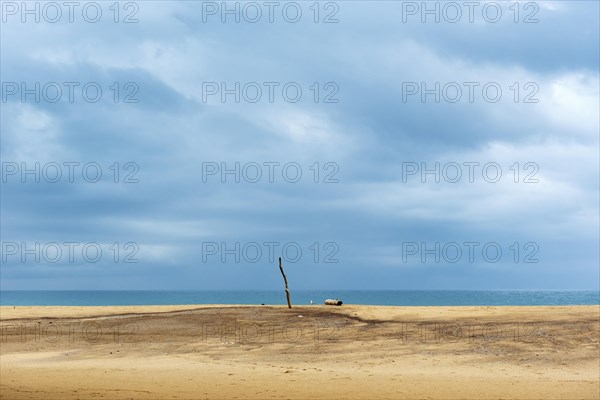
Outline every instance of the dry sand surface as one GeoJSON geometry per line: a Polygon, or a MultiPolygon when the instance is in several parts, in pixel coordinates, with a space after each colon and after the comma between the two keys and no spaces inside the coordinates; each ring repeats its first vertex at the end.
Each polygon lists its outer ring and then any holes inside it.
{"type": "Polygon", "coordinates": [[[344,305],[340,307],[308,306],[292,308],[273,306],[173,306],[125,307],[1,307],[0,396],[4,399],[423,399],[600,399],[599,306],[529,307],[389,307],[344,305]]]}

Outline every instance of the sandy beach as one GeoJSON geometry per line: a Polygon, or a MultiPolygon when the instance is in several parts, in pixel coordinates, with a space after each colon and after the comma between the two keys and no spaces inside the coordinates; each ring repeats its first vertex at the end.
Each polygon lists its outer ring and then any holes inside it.
{"type": "Polygon", "coordinates": [[[281,306],[190,306],[75,307],[0,307],[0,320],[2,331],[0,370],[0,398],[5,399],[322,399],[598,399],[600,391],[599,306],[495,307],[460,307],[302,306],[291,309],[281,306]]]}

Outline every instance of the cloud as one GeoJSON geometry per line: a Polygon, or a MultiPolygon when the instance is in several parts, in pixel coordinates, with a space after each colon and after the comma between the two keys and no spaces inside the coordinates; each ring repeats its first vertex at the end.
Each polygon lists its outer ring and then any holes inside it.
{"type": "Polygon", "coordinates": [[[2,24],[2,81],[28,84],[79,82],[73,103],[65,95],[55,103],[12,95],[2,104],[1,138],[3,174],[7,165],[76,162],[79,168],[74,182],[22,182],[20,172],[2,182],[2,241],[24,242],[80,241],[139,245],[138,263],[24,264],[15,258],[1,266],[2,289],[88,288],[155,289],[271,288],[271,262],[222,262],[219,256],[203,263],[203,243],[299,243],[305,256],[290,269],[298,288],[414,288],[433,289],[526,288],[598,288],[599,158],[598,2],[543,2],[532,10],[523,2],[502,2],[502,20],[490,24],[478,13],[475,21],[422,23],[419,13],[403,21],[402,2],[342,2],[335,13],[338,23],[315,23],[313,11],[306,6],[300,23],[287,23],[276,13],[276,21],[221,23],[219,15],[204,22],[201,7],[193,3],[141,2],[136,24],[124,24],[105,19],[98,23],[21,24],[12,20],[2,24]],[[496,241],[507,249],[513,242],[539,244],[539,264],[466,262],[444,266],[402,262],[402,242],[496,241]],[[456,183],[421,179],[420,173],[402,179],[406,164],[422,166],[461,164],[463,177],[456,183]],[[239,93],[206,95],[207,83],[230,89],[250,84],[262,88],[262,97],[252,103],[239,93]],[[94,162],[103,170],[100,182],[90,183],[80,175],[82,166],[94,162]],[[84,101],[81,88],[91,81],[103,88],[99,102],[84,101]],[[493,163],[503,168],[499,182],[486,182],[479,167],[493,163]],[[406,96],[406,83],[432,89],[439,83],[438,103],[435,94],[406,96]],[[487,100],[481,90],[490,83],[503,90],[498,102],[487,100]],[[282,90],[289,83],[303,90],[298,102],[289,100],[282,90]],[[283,169],[288,164],[300,167],[302,177],[293,183],[283,169]],[[479,162],[475,183],[469,183],[464,163],[479,162]],[[259,165],[262,178],[253,183],[246,173],[259,165]],[[445,100],[458,86],[463,91],[459,102],[445,100]],[[322,262],[336,245],[337,264],[322,262]],[[269,101],[267,82],[276,82],[273,101],[269,101]],[[468,81],[476,83],[473,101],[469,101],[468,81]],[[538,23],[521,23],[534,10],[538,23]],[[207,164],[220,169],[206,176],[207,164]],[[124,183],[126,176],[134,176],[138,183],[124,183]],[[529,175],[539,182],[523,183],[529,175]]]}

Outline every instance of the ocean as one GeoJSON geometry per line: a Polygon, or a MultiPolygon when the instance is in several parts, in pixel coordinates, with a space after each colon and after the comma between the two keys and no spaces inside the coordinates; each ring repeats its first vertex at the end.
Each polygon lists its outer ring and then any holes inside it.
{"type": "MultiPolygon", "coordinates": [[[[388,290],[375,291],[358,290],[300,290],[291,292],[292,305],[322,304],[326,298],[338,298],[346,304],[412,306],[524,306],[547,305],[600,305],[600,291],[546,290],[405,290],[392,291],[388,290]]],[[[199,304],[253,304],[282,305],[286,304],[285,294],[284,290],[274,291],[252,291],[248,290],[222,291],[103,291],[90,290],[86,291],[0,291],[0,306],[98,306],[131,305],[176,305],[199,304]]]]}

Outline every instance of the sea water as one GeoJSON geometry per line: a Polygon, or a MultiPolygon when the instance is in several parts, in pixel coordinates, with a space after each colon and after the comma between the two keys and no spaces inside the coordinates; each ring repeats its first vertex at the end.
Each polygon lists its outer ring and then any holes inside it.
{"type": "MultiPolygon", "coordinates": [[[[292,305],[322,304],[326,298],[338,298],[347,304],[403,306],[525,306],[548,305],[600,305],[600,291],[547,290],[374,290],[291,290],[292,305]]],[[[281,290],[276,291],[244,290],[218,291],[104,291],[89,290],[85,291],[0,291],[0,305],[7,306],[48,306],[52,305],[73,306],[147,305],[225,304],[254,304],[281,305],[286,304],[285,292],[281,290]]]]}

